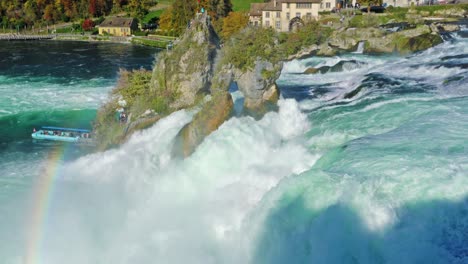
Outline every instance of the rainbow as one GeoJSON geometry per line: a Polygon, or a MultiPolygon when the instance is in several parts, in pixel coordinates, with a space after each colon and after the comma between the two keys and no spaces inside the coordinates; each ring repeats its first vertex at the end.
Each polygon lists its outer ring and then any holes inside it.
{"type": "Polygon", "coordinates": [[[41,255],[44,239],[44,231],[46,230],[47,218],[50,208],[54,191],[55,184],[59,174],[59,165],[63,157],[68,144],[59,147],[55,150],[51,152],[45,162],[45,167],[35,184],[33,196],[31,217],[28,223],[28,230],[26,241],[25,257],[23,263],[26,264],[40,264],[42,256],[41,255]]]}

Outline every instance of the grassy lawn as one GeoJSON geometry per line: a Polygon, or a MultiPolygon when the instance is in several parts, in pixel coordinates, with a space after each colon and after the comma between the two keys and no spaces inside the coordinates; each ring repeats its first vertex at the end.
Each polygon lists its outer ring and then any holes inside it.
{"type": "MultiPolygon", "coordinates": [[[[250,8],[250,4],[253,3],[260,3],[265,2],[262,0],[231,0],[231,3],[232,1],[234,11],[248,11],[250,8]]],[[[160,0],[159,3],[164,4],[170,4],[174,1],[172,0],[160,0]]]]}
{"type": "Polygon", "coordinates": [[[159,0],[158,3],[159,4],[172,4],[173,2],[173,0],[159,0]]]}
{"type": "Polygon", "coordinates": [[[149,12],[143,19],[141,22],[144,23],[149,23],[150,20],[154,18],[158,17],[163,13],[164,9],[160,10],[157,10],[149,12]]]}
{"type": "Polygon", "coordinates": [[[231,3],[232,1],[234,11],[248,11],[250,8],[250,4],[253,3],[261,3],[265,1],[259,0],[231,0],[231,3]]]}

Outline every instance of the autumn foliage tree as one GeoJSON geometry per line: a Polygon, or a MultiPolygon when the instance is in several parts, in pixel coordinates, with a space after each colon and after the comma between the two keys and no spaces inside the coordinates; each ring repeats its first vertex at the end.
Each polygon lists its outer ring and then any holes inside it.
{"type": "Polygon", "coordinates": [[[161,15],[159,21],[159,29],[169,34],[171,33],[171,31],[174,27],[172,23],[172,19],[173,7],[171,6],[165,10],[161,15]]]}
{"type": "Polygon", "coordinates": [[[145,14],[149,8],[158,2],[155,0],[0,0],[0,27],[11,28],[24,28],[24,26],[30,27],[34,25],[44,26],[52,23],[74,21],[91,17],[99,17],[110,14],[112,12],[128,11],[132,15],[136,15],[141,16],[145,14]]]}
{"type": "Polygon", "coordinates": [[[215,20],[215,23],[224,17],[225,17],[232,11],[232,7],[231,0],[202,0],[198,1],[192,0],[174,0],[174,1],[170,9],[166,9],[166,11],[161,15],[160,20],[160,28],[164,30],[171,30],[177,35],[181,34],[187,27],[191,19],[193,19],[196,13],[200,12],[202,8],[215,20]]]}
{"type": "Polygon", "coordinates": [[[223,21],[222,33],[221,34],[224,39],[227,39],[247,26],[249,19],[246,13],[240,12],[230,12],[229,14],[223,21]]]}
{"type": "Polygon", "coordinates": [[[89,19],[85,19],[82,24],[82,26],[83,30],[88,31],[94,30],[93,29],[95,25],[93,21],[94,20],[89,19]]]}

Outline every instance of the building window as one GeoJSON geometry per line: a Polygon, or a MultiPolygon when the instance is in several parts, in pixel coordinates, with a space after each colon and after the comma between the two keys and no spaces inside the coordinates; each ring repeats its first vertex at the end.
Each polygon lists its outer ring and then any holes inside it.
{"type": "Polygon", "coordinates": [[[266,12],[265,15],[266,18],[269,18],[270,16],[270,12],[266,12]]]}
{"type": "Polygon", "coordinates": [[[278,21],[276,23],[276,29],[281,29],[281,23],[282,22],[278,21]]]}
{"type": "Polygon", "coordinates": [[[255,21],[254,24],[256,26],[258,26],[258,21],[255,21]]]}
{"type": "Polygon", "coordinates": [[[287,8],[290,8],[290,3],[287,3],[287,8]]]}
{"type": "Polygon", "coordinates": [[[281,16],[281,12],[276,12],[276,18],[280,18],[281,16]]]}
{"type": "Polygon", "coordinates": [[[327,2],[326,4],[326,8],[331,8],[331,3],[327,2]]]}
{"type": "Polygon", "coordinates": [[[290,13],[288,11],[286,14],[286,17],[289,21],[290,19],[290,13]]]}
{"type": "Polygon", "coordinates": [[[320,5],[320,9],[323,9],[323,3],[321,1],[320,5]]]}
{"type": "Polygon", "coordinates": [[[266,28],[267,27],[271,26],[270,25],[270,21],[265,21],[266,28]]]}
{"type": "Polygon", "coordinates": [[[296,15],[296,17],[300,18],[301,17],[301,13],[299,12],[297,12],[296,15]]]}
{"type": "Polygon", "coordinates": [[[312,3],[297,3],[297,8],[304,9],[308,9],[312,8],[312,3]]]}
{"type": "Polygon", "coordinates": [[[306,14],[307,19],[311,19],[312,17],[312,13],[309,12],[307,13],[306,14]]]}

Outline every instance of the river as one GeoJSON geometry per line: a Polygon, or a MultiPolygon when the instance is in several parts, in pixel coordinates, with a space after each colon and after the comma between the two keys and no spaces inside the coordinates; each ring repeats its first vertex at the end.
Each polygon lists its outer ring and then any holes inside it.
{"type": "Polygon", "coordinates": [[[379,56],[351,53],[327,58],[315,57],[286,63],[278,83],[282,93],[278,112],[267,113],[260,121],[247,116],[234,116],[205,139],[192,156],[183,160],[171,158],[171,147],[177,132],[194,117],[192,111],[180,110],[161,120],[151,128],[137,133],[125,144],[109,151],[91,154],[74,147],[33,142],[29,137],[32,127],[42,125],[89,126],[98,106],[105,102],[107,93],[115,83],[118,68],[150,67],[154,50],[125,45],[40,43],[33,46],[26,42],[13,46],[0,43],[0,137],[0,258],[7,263],[265,263],[468,263],[468,39],[454,33],[444,43],[428,50],[407,56],[389,55],[379,56]],[[302,74],[308,67],[335,66],[336,70],[317,74],[302,74]]]}

